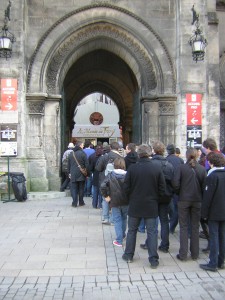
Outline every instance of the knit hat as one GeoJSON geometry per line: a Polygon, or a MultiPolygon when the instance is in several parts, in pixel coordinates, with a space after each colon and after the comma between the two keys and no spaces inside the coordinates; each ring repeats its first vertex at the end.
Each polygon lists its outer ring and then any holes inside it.
{"type": "Polygon", "coordinates": [[[173,144],[168,144],[166,148],[166,149],[169,155],[170,154],[174,154],[175,152],[175,145],[173,144]]]}

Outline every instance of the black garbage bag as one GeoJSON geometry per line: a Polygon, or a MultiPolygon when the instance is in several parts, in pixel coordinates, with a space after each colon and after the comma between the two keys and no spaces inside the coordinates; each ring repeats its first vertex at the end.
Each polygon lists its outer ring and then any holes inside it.
{"type": "Polygon", "coordinates": [[[26,186],[25,181],[26,183],[26,179],[23,173],[15,172],[14,173],[10,172],[10,176],[12,180],[12,186],[15,197],[18,201],[23,201],[27,200],[27,195],[26,186]]]}

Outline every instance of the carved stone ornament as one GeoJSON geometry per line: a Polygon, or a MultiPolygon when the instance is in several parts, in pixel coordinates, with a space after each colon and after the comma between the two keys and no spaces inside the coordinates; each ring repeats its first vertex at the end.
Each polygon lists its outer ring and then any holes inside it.
{"type": "Polygon", "coordinates": [[[29,102],[28,107],[29,105],[29,114],[39,114],[44,115],[45,109],[45,102],[43,101],[38,102],[36,101],[34,102],[29,102]]]}
{"type": "Polygon", "coordinates": [[[159,114],[162,115],[174,115],[175,110],[175,106],[174,103],[163,102],[159,102],[159,114]]]}
{"type": "Polygon", "coordinates": [[[111,39],[116,41],[120,44],[124,45],[124,47],[130,50],[132,54],[136,59],[143,67],[146,75],[147,85],[149,90],[155,89],[157,85],[155,72],[151,61],[148,54],[144,48],[130,35],[125,31],[113,25],[98,23],[98,24],[87,26],[83,28],[79,31],[75,32],[65,39],[64,41],[58,48],[48,67],[47,74],[47,82],[46,82],[48,93],[54,93],[57,85],[56,80],[58,78],[58,74],[64,61],[65,61],[70,53],[74,53],[74,46],[78,47],[84,44],[89,41],[97,38],[106,39],[106,40],[111,39]]]}
{"type": "Polygon", "coordinates": [[[95,125],[99,125],[102,124],[103,120],[103,118],[102,114],[98,112],[95,112],[90,115],[90,120],[91,124],[95,125]]]}

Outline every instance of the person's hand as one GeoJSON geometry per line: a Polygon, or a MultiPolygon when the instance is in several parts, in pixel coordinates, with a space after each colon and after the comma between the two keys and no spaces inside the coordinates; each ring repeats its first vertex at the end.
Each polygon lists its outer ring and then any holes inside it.
{"type": "Polygon", "coordinates": [[[68,174],[68,177],[71,178],[71,174],[68,174]]]}
{"type": "Polygon", "coordinates": [[[108,196],[105,198],[106,202],[110,202],[111,199],[110,196],[108,196]]]}

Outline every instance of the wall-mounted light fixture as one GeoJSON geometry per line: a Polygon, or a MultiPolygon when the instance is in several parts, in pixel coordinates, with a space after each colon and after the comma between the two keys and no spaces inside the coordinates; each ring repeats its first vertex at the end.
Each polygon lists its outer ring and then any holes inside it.
{"type": "Polygon", "coordinates": [[[6,10],[5,11],[4,25],[1,32],[0,33],[0,57],[8,59],[9,58],[12,56],[12,45],[15,41],[16,40],[14,36],[8,29],[8,24],[10,20],[11,2],[10,0],[6,10]]]}
{"type": "Polygon", "coordinates": [[[195,25],[194,35],[190,38],[189,43],[192,48],[192,55],[193,59],[197,64],[197,61],[203,61],[204,59],[205,53],[205,49],[207,45],[207,41],[204,36],[203,33],[200,28],[199,19],[199,15],[195,10],[193,5],[192,9],[191,9],[193,13],[193,20],[192,25],[195,25]]]}

